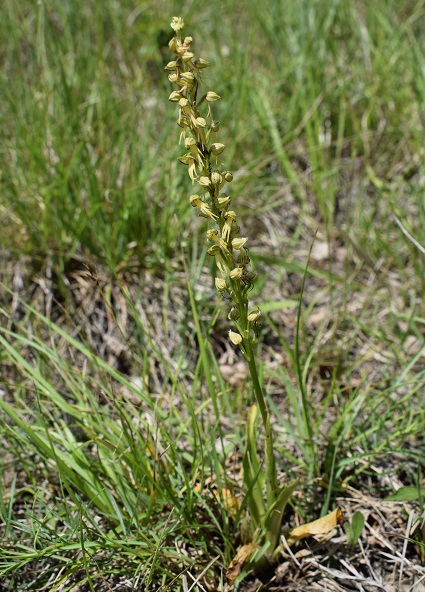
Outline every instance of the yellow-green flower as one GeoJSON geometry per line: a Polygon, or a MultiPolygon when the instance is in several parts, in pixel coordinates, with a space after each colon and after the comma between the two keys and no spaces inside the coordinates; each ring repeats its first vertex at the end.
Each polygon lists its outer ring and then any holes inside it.
{"type": "Polygon", "coordinates": [[[177,36],[184,27],[184,22],[182,18],[183,17],[175,17],[175,15],[172,19],[171,24],[171,28],[176,32],[177,36]]]}
{"type": "Polygon", "coordinates": [[[192,37],[187,36],[182,40],[180,36],[184,23],[182,17],[173,17],[171,25],[177,35],[168,43],[171,50],[176,57],[165,66],[169,79],[178,88],[169,95],[170,102],[178,103],[178,124],[182,129],[180,138],[186,149],[187,153],[179,157],[180,162],[187,165],[190,178],[200,186],[199,192],[190,196],[190,204],[196,208],[199,216],[208,219],[207,239],[213,243],[208,249],[208,254],[214,256],[216,264],[221,276],[216,278],[215,283],[217,289],[222,295],[225,291],[231,299],[233,304],[232,320],[240,319],[241,326],[237,325],[238,333],[231,332],[230,337],[233,343],[237,345],[255,338],[257,313],[248,313],[248,303],[247,292],[259,275],[249,268],[250,260],[246,246],[248,238],[238,236],[240,231],[235,211],[229,209],[232,201],[231,197],[222,191],[224,184],[233,181],[233,175],[229,170],[220,168],[220,159],[225,147],[215,136],[221,126],[212,116],[212,104],[220,99],[219,95],[211,89],[205,94],[207,105],[203,113],[198,106],[198,90],[202,68],[209,66],[207,61],[195,55],[192,37]]]}

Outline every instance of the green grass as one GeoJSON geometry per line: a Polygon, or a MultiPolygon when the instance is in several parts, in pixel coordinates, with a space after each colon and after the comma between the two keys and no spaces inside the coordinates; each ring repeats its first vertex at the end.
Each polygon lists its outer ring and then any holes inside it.
{"type": "Polygon", "coordinates": [[[49,252],[61,263],[82,245],[92,254],[105,260],[113,269],[126,263],[132,254],[149,261],[166,256],[176,241],[177,228],[171,222],[178,211],[183,221],[189,208],[180,188],[183,176],[170,156],[173,150],[170,140],[171,120],[164,127],[165,107],[161,97],[167,88],[161,77],[162,57],[156,37],[155,18],[146,32],[128,24],[130,2],[125,19],[110,4],[91,3],[83,9],[74,3],[15,4],[11,2],[2,8],[2,38],[8,41],[2,52],[8,66],[2,77],[2,159],[4,164],[2,184],[6,196],[3,211],[15,224],[22,237],[22,246],[42,260],[49,252]],[[157,241],[162,247],[158,254],[153,246],[157,241]]]}
{"type": "MultiPolygon", "coordinates": [[[[153,396],[146,386],[137,384],[115,370],[62,329],[32,309],[27,307],[27,323],[38,323],[43,337],[34,337],[31,332],[2,330],[1,343],[21,377],[12,404],[3,398],[0,402],[3,416],[9,418],[3,429],[7,454],[18,458],[28,483],[23,487],[14,486],[3,499],[2,518],[8,526],[3,539],[1,574],[19,571],[36,559],[42,572],[36,580],[39,587],[60,565],[65,571],[56,584],[70,580],[72,574],[82,581],[106,577],[114,552],[127,561],[121,573],[135,575],[141,568],[148,590],[150,581],[166,573],[169,580],[188,569],[195,570],[200,561],[198,556],[213,551],[223,562],[222,555],[231,551],[224,546],[231,536],[225,515],[216,516],[196,489],[197,484],[202,490],[207,474],[220,474],[221,459],[215,452],[215,441],[222,436],[217,418],[218,431],[211,430],[211,399],[196,401],[196,385],[200,378],[195,377],[193,391],[181,388],[174,369],[164,367],[174,381],[172,394],[153,396]],[[13,509],[22,504],[26,520],[22,526],[13,509]],[[60,346],[45,344],[49,337],[62,340],[60,346]],[[190,545],[192,554],[185,559],[180,550],[190,545]],[[97,564],[95,572],[86,569],[86,562],[97,564]],[[66,361],[68,349],[74,359],[74,364],[66,361]],[[76,550],[82,552],[81,560],[75,561],[76,550]],[[33,365],[26,359],[29,354],[35,360],[33,365]],[[212,529],[216,540],[210,541],[212,529]],[[77,355],[81,364],[75,364],[77,355]]],[[[240,440],[237,424],[230,434],[232,447],[240,440]]],[[[166,365],[158,353],[158,363],[166,365]]],[[[112,560],[113,573],[118,569],[112,560]]]]}
{"type": "MultiPolygon", "coordinates": [[[[191,187],[179,157],[175,107],[166,101],[171,90],[162,67],[168,62],[169,20],[180,11],[178,2],[91,2],[6,0],[0,8],[0,93],[0,214],[2,221],[0,311],[0,443],[4,452],[0,481],[0,578],[5,590],[104,590],[126,580],[128,590],[203,590],[206,581],[223,590],[225,570],[235,554],[246,509],[240,475],[247,409],[253,398],[245,378],[231,383],[225,369],[227,319],[219,313],[199,222],[188,202],[191,187]],[[98,276],[87,274],[92,309],[77,299],[75,273],[83,270],[82,260],[97,268],[98,276]],[[124,365],[103,338],[113,333],[127,355],[124,365]],[[243,504],[234,515],[226,504],[227,489],[243,504]]],[[[425,247],[424,152],[424,1],[355,2],[342,0],[255,3],[194,2],[184,17],[198,53],[212,63],[205,74],[205,87],[223,96],[216,109],[230,169],[235,172],[231,193],[243,214],[242,225],[253,243],[252,257],[262,275],[255,293],[264,313],[261,377],[273,413],[278,467],[284,479],[300,478],[299,493],[292,506],[301,519],[312,520],[332,509],[347,485],[382,498],[394,492],[376,469],[406,485],[416,485],[423,470],[425,354],[424,255],[399,228],[394,215],[419,244],[425,247]],[[330,257],[307,260],[317,230],[316,244],[329,244],[330,257]]]]}

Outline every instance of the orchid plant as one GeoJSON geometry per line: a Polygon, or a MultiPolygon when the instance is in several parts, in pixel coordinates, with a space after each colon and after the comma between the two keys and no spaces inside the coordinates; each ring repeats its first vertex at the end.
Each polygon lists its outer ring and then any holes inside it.
{"type": "Polygon", "coordinates": [[[250,307],[249,294],[258,278],[258,273],[251,268],[248,246],[248,238],[240,235],[241,230],[227,188],[233,179],[232,173],[220,164],[226,146],[215,138],[221,124],[213,118],[213,104],[222,98],[212,89],[200,96],[202,71],[209,66],[208,61],[194,55],[192,36],[181,36],[184,25],[182,17],[173,17],[171,26],[176,33],[168,45],[175,58],[165,66],[170,82],[177,87],[169,96],[169,101],[176,103],[178,108],[177,124],[181,129],[180,142],[184,144],[186,151],[178,160],[188,167],[189,176],[196,190],[189,198],[191,204],[208,223],[206,238],[209,244],[208,254],[215,258],[216,268],[215,285],[224,302],[230,302],[228,317],[233,325],[228,334],[232,344],[240,349],[248,364],[255,401],[248,414],[246,447],[243,462],[243,470],[250,521],[250,549],[246,564],[259,569],[272,560],[279,543],[283,511],[296,486],[295,482],[278,487],[270,412],[266,397],[260,382],[255,355],[254,345],[258,339],[261,312],[258,307],[250,307]],[[265,434],[265,469],[260,461],[257,449],[256,430],[259,411],[265,434]]]}

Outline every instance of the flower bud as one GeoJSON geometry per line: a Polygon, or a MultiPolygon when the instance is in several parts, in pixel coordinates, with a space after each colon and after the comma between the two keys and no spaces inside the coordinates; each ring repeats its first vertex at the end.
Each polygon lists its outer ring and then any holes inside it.
{"type": "Polygon", "coordinates": [[[240,237],[238,238],[233,238],[232,243],[232,247],[236,250],[240,250],[246,243],[248,239],[245,237],[240,237]]]}
{"type": "Polygon", "coordinates": [[[221,278],[217,278],[216,276],[215,280],[215,284],[216,288],[219,292],[224,292],[227,288],[227,284],[225,280],[221,278]]]}
{"type": "Polygon", "coordinates": [[[219,185],[222,181],[222,177],[218,171],[214,171],[211,176],[211,180],[214,185],[219,185]]]}
{"type": "Polygon", "coordinates": [[[182,97],[179,91],[173,91],[170,95],[168,99],[169,101],[174,102],[179,102],[182,97]]]}
{"type": "Polygon", "coordinates": [[[209,62],[201,58],[197,58],[194,63],[194,64],[197,68],[201,69],[205,68],[209,66],[209,62]]]}
{"type": "Polygon", "coordinates": [[[182,60],[183,62],[187,62],[191,60],[194,56],[194,55],[192,52],[186,51],[186,48],[183,49],[185,49],[185,53],[182,56],[182,60]]]}
{"type": "Polygon", "coordinates": [[[240,280],[243,274],[243,269],[238,267],[231,270],[229,275],[232,280],[240,280]]]}
{"type": "Polygon", "coordinates": [[[203,176],[201,176],[198,181],[201,186],[204,187],[209,187],[211,184],[211,179],[210,181],[209,177],[203,176]]]}
{"type": "Polygon", "coordinates": [[[171,83],[176,84],[178,83],[179,79],[179,77],[177,73],[173,73],[169,75],[168,74],[168,78],[171,83]]]}
{"type": "Polygon", "coordinates": [[[240,345],[242,342],[242,336],[238,333],[231,330],[229,330],[229,338],[232,344],[236,345],[240,345]]]}
{"type": "Polygon", "coordinates": [[[194,81],[194,76],[192,72],[183,72],[180,77],[185,83],[192,84],[194,81]]]}
{"type": "Polygon", "coordinates": [[[221,143],[213,143],[211,146],[211,150],[212,154],[217,155],[221,154],[223,151],[225,147],[225,145],[221,143]]]}
{"type": "Polygon", "coordinates": [[[171,61],[163,68],[166,70],[172,71],[176,70],[177,64],[177,62],[175,61],[171,61]]]}
{"type": "Polygon", "coordinates": [[[184,45],[188,46],[192,43],[193,39],[191,36],[188,36],[184,38],[184,45]]]}
{"type": "Polygon", "coordinates": [[[227,182],[231,182],[233,179],[233,175],[230,171],[226,171],[228,172],[225,172],[224,177],[226,181],[227,182]]]}
{"type": "Polygon", "coordinates": [[[247,318],[248,318],[248,321],[253,322],[257,321],[261,315],[261,313],[260,309],[257,309],[257,311],[254,311],[249,314],[247,318]]]}
{"type": "Polygon", "coordinates": [[[228,319],[231,320],[236,321],[240,318],[240,314],[237,308],[233,307],[232,307],[228,315],[228,319]]]}
{"type": "Polygon", "coordinates": [[[219,100],[221,97],[213,91],[208,91],[206,95],[206,100],[209,102],[211,102],[219,100]]]}
{"type": "Polygon", "coordinates": [[[220,122],[215,120],[211,122],[211,129],[215,132],[217,132],[218,131],[220,126],[220,122]]]}
{"type": "Polygon", "coordinates": [[[176,53],[177,53],[177,38],[175,37],[173,37],[170,41],[168,45],[171,52],[176,53]]]}

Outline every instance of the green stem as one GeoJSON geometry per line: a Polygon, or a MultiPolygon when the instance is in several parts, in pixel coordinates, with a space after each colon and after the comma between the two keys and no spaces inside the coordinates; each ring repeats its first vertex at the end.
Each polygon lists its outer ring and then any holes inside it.
{"type": "Polygon", "coordinates": [[[250,331],[250,324],[248,320],[248,312],[247,301],[242,292],[239,284],[236,281],[233,287],[240,316],[240,323],[242,328],[243,342],[251,378],[256,401],[260,411],[265,432],[265,452],[267,503],[269,509],[276,499],[278,490],[277,483],[277,477],[274,453],[273,437],[270,419],[270,414],[265,395],[260,383],[253,347],[250,331]]]}
{"type": "Polygon", "coordinates": [[[260,411],[265,431],[265,453],[266,475],[267,501],[267,509],[276,501],[277,490],[277,481],[276,468],[274,454],[273,437],[270,420],[270,413],[266,401],[264,392],[260,384],[251,339],[248,337],[244,342],[251,377],[256,400],[260,411]]]}

